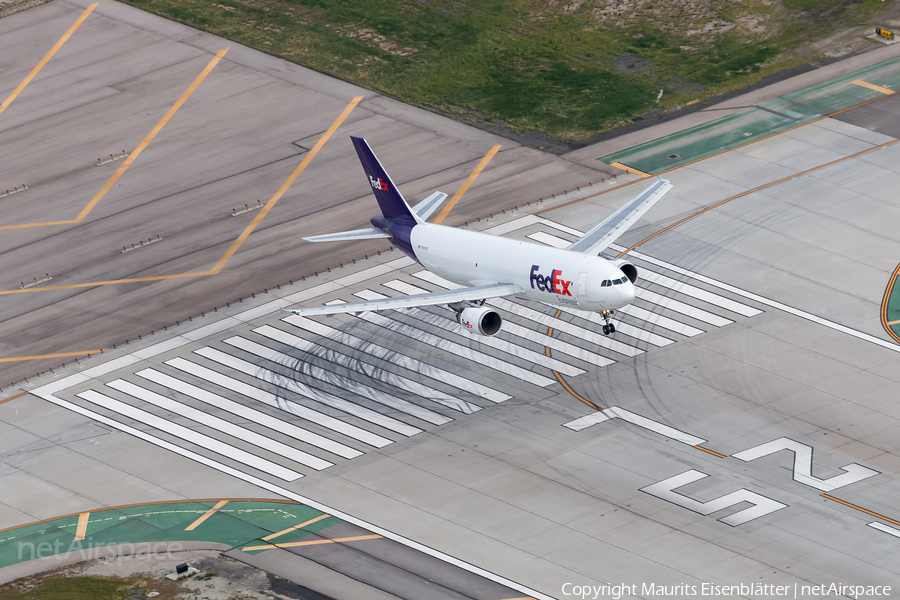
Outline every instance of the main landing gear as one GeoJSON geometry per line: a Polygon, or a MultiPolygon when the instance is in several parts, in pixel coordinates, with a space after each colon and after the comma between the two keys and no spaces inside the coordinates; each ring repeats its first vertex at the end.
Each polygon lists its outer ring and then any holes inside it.
{"type": "Polygon", "coordinates": [[[614,310],[602,310],[602,316],[605,322],[602,328],[604,334],[609,335],[616,332],[615,325],[611,322],[611,318],[614,313],[614,310]]]}

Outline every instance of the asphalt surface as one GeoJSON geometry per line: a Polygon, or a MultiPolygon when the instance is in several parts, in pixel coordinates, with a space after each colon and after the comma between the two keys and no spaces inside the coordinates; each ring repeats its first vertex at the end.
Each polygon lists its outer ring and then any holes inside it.
{"type": "MultiPolygon", "coordinates": [[[[297,180],[217,275],[1,296],[0,358],[55,354],[110,347],[273,287],[389,247],[383,243],[361,243],[340,248],[303,243],[300,236],[365,226],[377,209],[348,137],[352,134],[366,137],[411,202],[439,189],[453,195],[493,145],[503,146],[453,212],[446,224],[464,223],[606,175],[601,164],[582,167],[398,102],[124,5],[105,2],[92,13],[0,117],[2,188],[28,185],[26,192],[2,198],[3,226],[73,220],[96,196],[125,160],[97,166],[98,160],[133,152],[222,48],[231,48],[81,223],[2,230],[0,250],[3,290],[13,290],[48,273],[54,278],[43,287],[210,271],[258,213],[229,217],[234,209],[270,200],[355,96],[364,97],[297,180]],[[140,249],[140,241],[160,235],[163,242],[140,249]],[[135,243],[137,252],[119,253],[135,243]]],[[[88,3],[56,2],[0,20],[0,96],[11,93],[87,7],[88,3]]],[[[17,381],[65,361],[57,359],[0,363],[0,381],[17,381]]]]}
{"type": "MultiPolygon", "coordinates": [[[[671,586],[667,598],[692,597],[690,585],[785,585],[800,598],[815,597],[802,586],[841,584],[900,588],[900,414],[895,403],[900,348],[881,330],[880,299],[896,263],[900,150],[892,134],[894,97],[884,96],[877,111],[849,111],[669,172],[674,188],[621,242],[627,247],[661,231],[629,255],[641,271],[638,299],[619,316],[614,338],[603,337],[595,320],[528,302],[500,301],[507,327],[493,340],[473,338],[454,327],[445,308],[301,320],[284,317],[277,308],[443,287],[395,251],[347,265],[350,249],[329,249],[339,268],[239,303],[12,390],[31,392],[0,406],[0,527],[115,504],[177,498],[281,496],[303,501],[403,546],[378,558],[402,557],[414,546],[423,568],[450,563],[533,597],[570,597],[574,585],[636,584],[635,597],[661,596],[641,586],[671,586]],[[728,201],[669,230],[673,223],[723,201],[728,201]],[[289,457],[273,441],[307,453],[289,457]]],[[[630,176],[471,226],[551,246],[567,244],[636,194],[643,184],[630,176]]],[[[530,156],[517,148],[473,187],[531,191],[514,156],[530,156]]],[[[370,557],[303,553],[351,578],[385,584],[370,557]]],[[[378,154],[391,170],[391,153],[426,156],[433,133],[390,142],[378,154]]],[[[328,142],[315,163],[356,171],[328,142]]],[[[328,209],[323,203],[314,222],[322,233],[350,204],[328,209]]],[[[441,597],[400,581],[390,592],[408,598],[441,597]]],[[[273,246],[242,246],[236,264],[267,252],[278,262],[273,246]]],[[[460,171],[459,180],[475,167],[486,141],[460,171]]],[[[311,177],[312,165],[308,185],[326,195],[330,182],[311,177]]],[[[405,108],[409,121],[439,118],[405,108]]],[[[136,251],[135,256],[169,248],[165,242],[136,251]]]]}

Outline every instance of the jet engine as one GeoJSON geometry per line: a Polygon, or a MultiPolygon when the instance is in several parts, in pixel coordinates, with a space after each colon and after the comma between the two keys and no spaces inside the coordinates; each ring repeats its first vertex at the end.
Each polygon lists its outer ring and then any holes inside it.
{"type": "Polygon", "coordinates": [[[476,305],[467,305],[457,310],[457,321],[469,331],[485,336],[492,336],[500,331],[502,323],[502,318],[497,312],[487,307],[476,305]]]}
{"type": "Polygon", "coordinates": [[[624,259],[617,259],[619,260],[610,261],[621,270],[628,278],[632,284],[636,283],[638,276],[638,268],[624,259]]]}

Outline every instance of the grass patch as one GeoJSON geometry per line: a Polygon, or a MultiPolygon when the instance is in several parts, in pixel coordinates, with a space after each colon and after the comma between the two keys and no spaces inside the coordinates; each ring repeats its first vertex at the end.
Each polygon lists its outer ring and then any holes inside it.
{"type": "Polygon", "coordinates": [[[87,577],[59,578],[53,577],[41,581],[34,586],[21,587],[11,586],[4,588],[0,588],[0,600],[118,600],[131,596],[130,591],[138,589],[141,584],[146,588],[146,584],[137,579],[129,579],[94,577],[87,577]]]}
{"type": "Polygon", "coordinates": [[[666,90],[659,106],[666,110],[756,82],[765,75],[810,59],[782,58],[787,51],[846,24],[860,22],[890,3],[879,0],[678,0],[637,0],[626,11],[618,0],[595,0],[554,3],[538,0],[306,0],[124,0],[133,5],[413,104],[478,121],[498,122],[516,132],[539,131],[562,140],[584,139],[623,124],[655,107],[659,90],[666,90]]]}

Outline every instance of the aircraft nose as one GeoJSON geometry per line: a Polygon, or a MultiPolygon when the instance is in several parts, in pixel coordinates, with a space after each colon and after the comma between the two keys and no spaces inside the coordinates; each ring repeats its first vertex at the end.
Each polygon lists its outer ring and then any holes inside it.
{"type": "Polygon", "coordinates": [[[622,290],[621,290],[623,305],[630,304],[635,298],[635,287],[630,281],[622,285],[622,290]]]}

